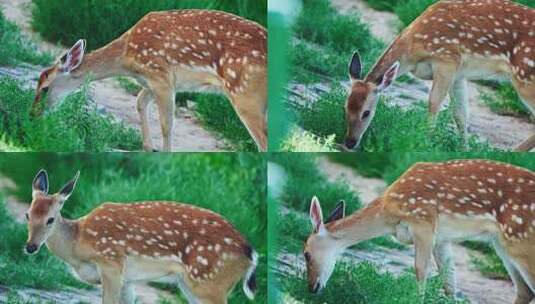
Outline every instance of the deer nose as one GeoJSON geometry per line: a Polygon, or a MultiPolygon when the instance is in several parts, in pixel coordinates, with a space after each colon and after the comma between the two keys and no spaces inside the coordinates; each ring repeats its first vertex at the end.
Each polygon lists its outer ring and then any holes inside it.
{"type": "Polygon", "coordinates": [[[35,244],[26,244],[26,245],[25,249],[28,254],[32,254],[36,252],[38,248],[39,247],[35,244]]]}
{"type": "Polygon", "coordinates": [[[357,142],[357,140],[352,138],[346,138],[345,141],[345,145],[348,149],[352,149],[356,146],[357,142]]]}

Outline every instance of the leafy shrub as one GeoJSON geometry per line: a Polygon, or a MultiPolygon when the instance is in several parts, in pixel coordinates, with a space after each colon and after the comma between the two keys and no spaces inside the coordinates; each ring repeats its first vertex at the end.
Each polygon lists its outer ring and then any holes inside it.
{"type": "Polygon", "coordinates": [[[32,119],[30,115],[30,109],[34,95],[32,90],[21,88],[21,84],[14,80],[6,77],[0,79],[0,134],[12,143],[32,150],[43,151],[106,151],[112,149],[123,149],[130,150],[141,149],[141,140],[138,132],[115,121],[111,116],[99,114],[95,105],[89,102],[85,88],[69,96],[59,105],[41,117],[32,119]]]}
{"type": "Polygon", "coordinates": [[[258,1],[242,0],[233,1],[197,0],[83,0],[79,1],[59,0],[33,0],[33,26],[45,39],[69,46],[75,43],[78,39],[83,38],[87,39],[89,51],[105,45],[128,30],[148,12],[173,9],[196,8],[204,8],[227,11],[259,22],[265,26],[266,22],[267,0],[258,1]]]}
{"type": "Polygon", "coordinates": [[[28,38],[24,37],[17,26],[6,19],[1,9],[0,10],[0,66],[13,65],[22,62],[45,65],[51,62],[52,58],[50,54],[37,52],[36,47],[28,38]]]}

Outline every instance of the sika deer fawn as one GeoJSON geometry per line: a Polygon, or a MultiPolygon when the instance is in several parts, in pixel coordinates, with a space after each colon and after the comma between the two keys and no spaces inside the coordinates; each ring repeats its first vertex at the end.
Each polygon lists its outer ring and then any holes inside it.
{"type": "Polygon", "coordinates": [[[266,64],[267,34],[265,28],[253,22],[225,12],[205,10],[181,10],[177,11],[150,12],[122,36],[100,49],[85,55],[85,40],[80,40],[50,68],[43,71],[39,79],[33,111],[37,113],[37,106],[46,92],[49,96],[48,103],[52,105],[71,91],[81,86],[89,75],[91,81],[122,75],[135,78],[143,88],[137,98],[137,108],[140,115],[144,149],[153,150],[147,118],[147,107],[152,98],[156,101],[159,111],[163,140],[163,150],[170,151],[172,146],[171,137],[174,118],[175,92],[217,92],[226,94],[239,117],[255,141],[260,150],[265,151],[267,147],[267,68],[266,64]]]}
{"type": "Polygon", "coordinates": [[[445,276],[444,289],[450,295],[456,295],[455,277],[450,248],[450,243],[470,239],[478,239],[492,242],[516,287],[516,304],[528,303],[535,298],[535,174],[528,170],[507,164],[483,160],[457,160],[439,163],[417,163],[410,168],[379,197],[362,210],[344,218],[344,202],[339,203],[327,221],[323,222],[321,207],[317,198],[313,197],[310,209],[310,218],[313,225],[313,232],[305,242],[304,253],[307,266],[309,289],[313,294],[324,288],[335,266],[336,257],[346,248],[361,241],[388,234],[393,234],[402,241],[414,241],[416,277],[423,292],[429,263],[433,255],[439,269],[445,276]]]}
{"type": "MultiPolygon", "coordinates": [[[[448,93],[455,107],[455,121],[466,139],[468,113],[466,88],[468,80],[502,77],[509,79],[524,102],[531,112],[535,114],[535,10],[506,0],[442,0],[429,8],[397,37],[371,69],[367,76],[361,80],[362,65],[358,53],[354,55],[348,68],[352,84],[346,103],[346,114],[347,130],[345,142],[346,147],[351,149],[357,146],[375,114],[379,94],[390,86],[397,76],[409,72],[422,79],[432,79],[433,83],[429,98],[429,116],[434,119],[448,93]]],[[[535,134],[518,146],[517,150],[529,150],[535,147],[535,134]]]]}
{"type": "Polygon", "coordinates": [[[40,170],[33,182],[32,202],[27,214],[29,235],[25,250],[29,254],[35,254],[43,243],[56,255],[68,264],[81,279],[93,284],[101,284],[103,291],[103,303],[134,303],[133,283],[139,281],[159,280],[164,279],[177,283],[189,303],[226,303],[228,295],[239,280],[243,279],[243,289],[248,298],[253,298],[256,287],[255,275],[258,255],[241,234],[227,221],[219,215],[208,210],[189,205],[170,202],[153,202],[149,201],[131,204],[104,203],[85,216],[76,220],[68,220],[61,217],[60,210],[74,189],[79,173],[56,194],[48,195],[48,179],[45,170],[40,170]]]}

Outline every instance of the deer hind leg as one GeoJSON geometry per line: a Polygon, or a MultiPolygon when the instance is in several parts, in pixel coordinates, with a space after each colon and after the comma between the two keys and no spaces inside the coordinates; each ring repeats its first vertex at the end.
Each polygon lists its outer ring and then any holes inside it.
{"type": "Polygon", "coordinates": [[[148,123],[147,110],[148,105],[152,97],[152,95],[148,89],[142,89],[139,93],[137,97],[137,109],[140,116],[143,142],[143,146],[144,150],[149,151],[154,151],[152,140],[150,134],[150,128],[148,123]]]}
{"type": "MultiPolygon", "coordinates": [[[[531,114],[535,116],[535,84],[530,84],[530,85],[513,80],[513,84],[516,90],[519,94],[523,102],[528,108],[531,112],[531,114]]],[[[527,152],[535,148],[535,134],[533,134],[514,149],[515,151],[522,152],[527,152]]]]}
{"type": "Polygon", "coordinates": [[[437,244],[436,244],[433,251],[433,255],[438,268],[440,274],[444,275],[444,289],[447,295],[454,297],[460,296],[460,294],[457,294],[456,285],[455,268],[454,263],[451,252],[451,242],[442,242],[437,244]]]}
{"type": "Polygon", "coordinates": [[[170,85],[164,84],[158,84],[152,88],[153,93],[158,107],[161,127],[163,139],[163,148],[162,150],[167,152],[171,151],[172,145],[172,133],[174,121],[174,117],[175,99],[174,101],[175,92],[170,85]]]}
{"type": "Polygon", "coordinates": [[[456,78],[453,83],[452,87],[450,88],[449,93],[452,104],[455,108],[454,117],[456,123],[459,130],[463,136],[465,147],[467,144],[468,134],[467,121],[469,113],[468,112],[467,82],[465,78],[456,78]]]}
{"type": "Polygon", "coordinates": [[[429,113],[434,122],[434,119],[446,97],[449,91],[452,86],[457,70],[458,65],[454,63],[439,62],[433,65],[433,83],[429,98],[429,113]]]}
{"type": "Polygon", "coordinates": [[[428,223],[419,223],[415,224],[411,224],[411,230],[413,234],[414,241],[415,247],[415,262],[416,278],[418,282],[419,292],[422,300],[424,299],[426,282],[428,270],[431,259],[433,249],[434,237],[435,230],[433,225],[428,223]]]}
{"type": "Polygon", "coordinates": [[[122,287],[123,283],[123,268],[124,266],[122,262],[106,262],[100,263],[98,267],[101,277],[102,288],[103,292],[102,297],[102,304],[120,304],[122,287]]]}
{"type": "Polygon", "coordinates": [[[514,284],[516,291],[516,298],[514,304],[528,304],[535,299],[534,291],[530,288],[520,272],[517,267],[512,261],[505,249],[499,241],[496,239],[493,243],[496,252],[502,261],[506,269],[514,284]]]}
{"type": "Polygon", "coordinates": [[[242,93],[228,93],[234,108],[243,124],[244,124],[260,151],[267,151],[267,83],[265,73],[261,72],[255,74],[251,74],[246,90],[242,93]]]}
{"type": "Polygon", "coordinates": [[[121,295],[120,304],[134,304],[136,299],[133,285],[130,283],[124,283],[124,284],[121,290],[121,295]]]}

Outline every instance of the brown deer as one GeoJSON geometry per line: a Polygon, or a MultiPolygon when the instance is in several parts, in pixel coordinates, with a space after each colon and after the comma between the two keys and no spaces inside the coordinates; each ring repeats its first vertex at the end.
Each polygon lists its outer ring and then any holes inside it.
{"type": "Polygon", "coordinates": [[[79,173],[56,194],[48,194],[48,179],[46,171],[40,170],[32,183],[32,202],[27,214],[29,234],[25,250],[29,254],[35,254],[44,242],[50,251],[71,266],[80,279],[92,284],[101,284],[103,290],[102,303],[134,303],[135,297],[132,284],[139,281],[162,280],[176,282],[189,303],[227,303],[227,297],[237,282],[243,278],[243,289],[248,298],[253,298],[256,287],[256,268],[258,255],[241,234],[225,219],[212,211],[190,205],[159,201],[146,201],[132,204],[104,203],[85,216],[75,220],[64,219],[59,212],[74,189],[79,173]]]}
{"type": "Polygon", "coordinates": [[[450,248],[450,243],[470,239],[490,241],[501,258],[516,288],[516,304],[526,304],[535,298],[535,174],[528,170],[503,163],[484,160],[457,160],[437,163],[417,163],[410,168],[378,198],[363,209],[344,218],[345,203],[339,203],[327,221],[323,222],[321,207],[317,198],[313,197],[310,209],[310,218],[313,225],[313,232],[305,242],[304,253],[307,266],[309,290],[314,293],[323,289],[335,266],[336,257],[348,247],[359,242],[383,235],[392,234],[402,241],[413,241],[415,246],[415,261],[416,277],[419,282],[420,292],[424,291],[428,267],[433,256],[440,271],[445,276],[444,287],[447,294],[454,296],[456,292],[455,276],[450,248]]]}
{"type": "Polygon", "coordinates": [[[158,106],[163,138],[163,150],[170,151],[174,116],[175,92],[215,92],[224,93],[230,100],[233,107],[255,141],[260,150],[265,151],[267,147],[267,68],[266,64],[267,38],[266,29],[256,23],[228,13],[208,10],[180,10],[149,13],[123,35],[102,48],[85,55],[85,40],[80,40],[50,68],[43,71],[39,78],[33,110],[37,114],[42,107],[37,107],[44,94],[48,94],[48,104],[52,105],[80,86],[88,78],[92,81],[121,75],[135,78],[143,88],[137,98],[137,108],[140,115],[144,149],[153,150],[147,118],[147,106],[153,98],[158,106]]]}
{"type": "MultiPolygon", "coordinates": [[[[354,55],[348,68],[352,85],[345,105],[347,128],[345,146],[350,149],[356,148],[374,116],[378,100],[378,95],[390,86],[397,76],[409,72],[420,78],[434,81],[429,98],[429,114],[433,121],[448,93],[455,108],[454,118],[459,129],[466,138],[468,113],[466,88],[468,80],[502,77],[509,79],[527,107],[535,114],[535,10],[507,0],[443,0],[431,6],[396,38],[371,69],[366,77],[361,80],[362,65],[358,53],[354,55]]],[[[535,134],[518,146],[517,150],[529,150],[535,147],[535,134]]]]}

